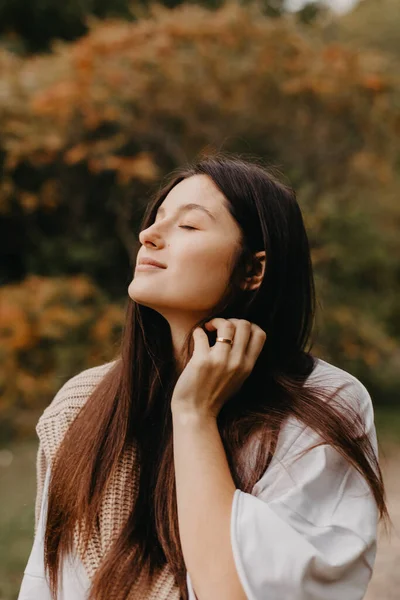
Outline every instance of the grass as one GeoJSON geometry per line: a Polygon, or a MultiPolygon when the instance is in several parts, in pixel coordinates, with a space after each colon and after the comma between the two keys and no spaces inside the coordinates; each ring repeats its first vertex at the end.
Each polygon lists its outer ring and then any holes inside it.
{"type": "MultiPolygon", "coordinates": [[[[0,593],[0,600],[16,600],[24,570],[31,549],[33,538],[34,514],[34,503],[36,488],[35,460],[37,446],[35,441],[20,443],[12,443],[5,451],[0,448],[0,593]]],[[[383,451],[396,449],[397,453],[400,443],[400,410],[378,408],[375,413],[375,419],[380,443],[383,451]]]]}
{"type": "Polygon", "coordinates": [[[35,459],[37,446],[35,442],[28,442],[15,444],[0,453],[0,596],[0,600],[16,600],[25,565],[31,549],[33,538],[34,510],[34,501],[36,489],[35,459]],[[11,464],[7,465],[12,457],[11,464]]]}
{"type": "Polygon", "coordinates": [[[379,440],[383,448],[393,444],[400,444],[400,411],[398,408],[390,407],[381,408],[375,408],[375,422],[379,440]]]}

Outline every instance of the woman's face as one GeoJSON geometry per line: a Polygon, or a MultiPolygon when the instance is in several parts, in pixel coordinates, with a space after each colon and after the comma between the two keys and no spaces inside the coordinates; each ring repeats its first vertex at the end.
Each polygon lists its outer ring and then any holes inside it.
{"type": "Polygon", "coordinates": [[[172,311],[182,311],[196,314],[197,317],[207,316],[212,308],[220,301],[227,288],[233,263],[241,238],[240,228],[226,206],[226,199],[207,175],[195,175],[182,181],[173,188],[159,207],[153,224],[139,234],[139,240],[142,245],[138,253],[134,277],[128,288],[129,296],[136,302],[150,307],[167,316],[172,311]],[[165,265],[166,268],[154,268],[143,270],[138,266],[143,258],[153,259],[165,265]],[[189,206],[197,203],[198,207],[189,206]]]}

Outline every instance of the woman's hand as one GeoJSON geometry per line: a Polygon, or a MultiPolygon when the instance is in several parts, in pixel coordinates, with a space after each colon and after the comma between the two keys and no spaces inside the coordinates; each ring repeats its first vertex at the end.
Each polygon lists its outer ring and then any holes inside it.
{"type": "Polygon", "coordinates": [[[266,340],[266,333],[258,326],[243,319],[231,319],[215,318],[205,324],[207,331],[217,331],[217,337],[223,337],[233,340],[232,345],[222,342],[216,342],[214,346],[210,347],[207,335],[200,327],[196,328],[193,334],[194,344],[193,354],[179,378],[174,389],[171,404],[171,409],[173,413],[181,411],[187,414],[198,414],[204,416],[216,418],[222,407],[240,388],[252,371],[266,340]]]}

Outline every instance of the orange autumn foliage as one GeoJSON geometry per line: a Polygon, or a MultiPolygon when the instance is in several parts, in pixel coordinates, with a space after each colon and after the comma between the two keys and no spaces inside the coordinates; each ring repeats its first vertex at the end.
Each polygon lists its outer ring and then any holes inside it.
{"type": "Polygon", "coordinates": [[[126,299],[126,280],[137,237],[138,221],[149,196],[167,172],[200,154],[218,149],[259,156],[283,171],[296,189],[308,229],[321,304],[316,353],[353,372],[388,399],[395,399],[400,381],[400,287],[398,272],[400,210],[399,206],[400,88],[398,71],[382,53],[354,48],[316,30],[303,27],[291,16],[270,20],[255,3],[229,2],[214,12],[192,4],[172,10],[154,5],[149,16],[133,22],[110,20],[94,24],[88,34],[75,43],[57,45],[52,54],[22,59],[0,49],[0,68],[3,79],[0,94],[0,150],[3,157],[0,181],[0,216],[7,225],[17,223],[17,234],[0,239],[0,248],[6,257],[25,244],[18,257],[26,272],[49,273],[49,278],[29,276],[17,285],[4,286],[4,306],[20,315],[17,326],[2,330],[4,359],[0,376],[6,406],[42,406],[59,386],[60,379],[102,359],[115,346],[122,316],[119,306],[107,302],[105,293],[126,299]],[[86,273],[88,277],[59,278],[62,273],[86,273]]]}
{"type": "Polygon", "coordinates": [[[2,435],[4,426],[13,427],[7,433],[23,433],[34,425],[34,421],[63,382],[74,374],[82,365],[91,366],[113,358],[117,349],[116,345],[121,332],[124,314],[122,306],[109,303],[100,290],[84,276],[50,278],[30,276],[20,284],[3,286],[0,290],[0,387],[3,393],[0,408],[0,419],[2,423],[2,435]],[[17,423],[25,424],[21,431],[17,423]],[[14,414],[18,406],[18,415],[14,414]]]}

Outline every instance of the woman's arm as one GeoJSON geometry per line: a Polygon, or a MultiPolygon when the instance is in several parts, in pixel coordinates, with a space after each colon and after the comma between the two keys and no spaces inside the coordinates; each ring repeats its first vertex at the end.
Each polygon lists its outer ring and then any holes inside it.
{"type": "MultiPolygon", "coordinates": [[[[216,598],[234,598],[258,600],[336,600],[341,597],[351,600],[360,600],[364,597],[375,560],[378,513],[375,501],[364,479],[334,448],[325,444],[309,450],[301,459],[293,460],[297,453],[321,441],[315,433],[300,424],[286,430],[291,432],[283,445],[290,450],[271,465],[249,495],[236,488],[232,497],[231,477],[216,423],[189,421],[183,424],[174,416],[174,446],[180,535],[188,576],[189,593],[199,600],[212,600],[216,598]]],[[[375,438],[371,401],[365,389],[354,384],[352,392],[358,393],[367,422],[371,423],[369,430],[371,440],[375,438]]]]}
{"type": "Polygon", "coordinates": [[[236,487],[231,475],[223,445],[219,434],[216,419],[202,417],[194,414],[189,416],[173,413],[173,435],[179,528],[182,547],[185,563],[196,592],[198,600],[219,600],[227,598],[231,600],[247,600],[235,567],[230,538],[231,507],[236,487]]]}

